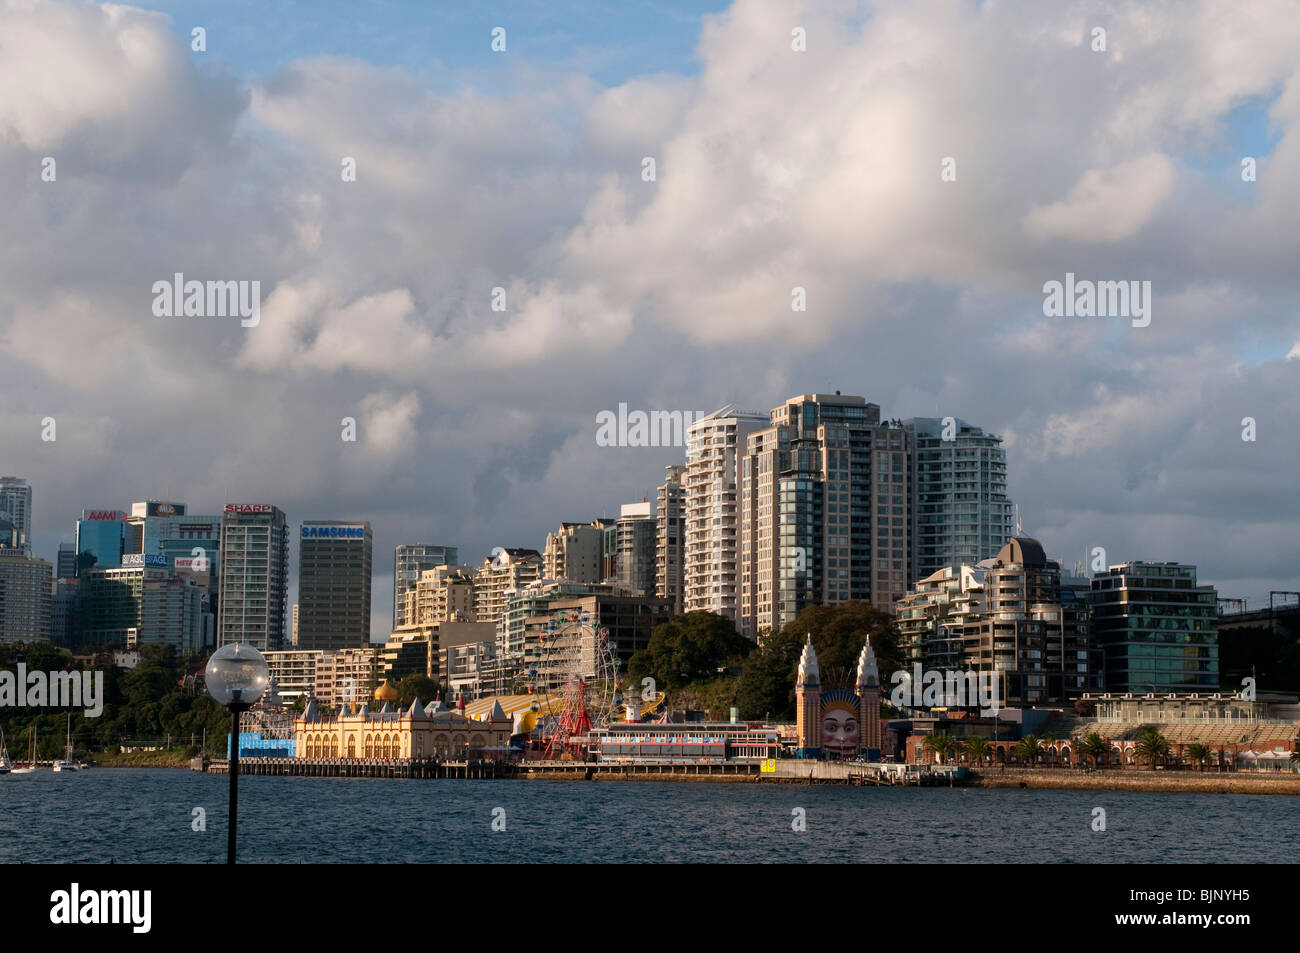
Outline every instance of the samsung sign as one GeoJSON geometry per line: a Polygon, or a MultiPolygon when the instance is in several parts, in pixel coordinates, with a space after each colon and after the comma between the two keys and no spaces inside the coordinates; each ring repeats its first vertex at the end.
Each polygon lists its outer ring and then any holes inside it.
{"type": "Polygon", "coordinates": [[[164,555],[146,554],[124,554],[121,558],[121,566],[125,568],[136,567],[152,567],[167,568],[169,559],[164,555]]]}
{"type": "Polygon", "coordinates": [[[353,525],[341,526],[313,526],[303,525],[300,537],[304,539],[365,539],[365,527],[353,525]]]}

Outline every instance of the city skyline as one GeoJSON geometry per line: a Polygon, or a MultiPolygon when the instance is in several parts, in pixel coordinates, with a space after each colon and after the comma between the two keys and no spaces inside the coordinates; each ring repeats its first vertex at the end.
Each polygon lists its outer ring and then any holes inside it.
{"type": "MultiPolygon", "coordinates": [[[[921,418],[902,421],[895,417],[883,417],[880,423],[893,425],[893,430],[887,427],[880,432],[887,436],[892,433],[900,443],[887,445],[891,450],[903,447],[902,436],[904,432],[911,434],[910,440],[915,438],[917,427],[923,424],[934,429],[941,429],[951,423],[952,433],[949,439],[953,448],[966,446],[964,434],[969,430],[975,434],[981,446],[987,445],[995,448],[1001,443],[997,434],[970,424],[965,419],[954,416],[950,420],[943,418],[921,418]]],[[[384,574],[373,569],[366,586],[366,599],[372,603],[370,634],[370,645],[382,644],[393,627],[391,623],[392,602],[390,598],[386,609],[374,604],[381,601],[385,592],[393,593],[393,573],[384,574]],[[383,584],[384,579],[389,584],[386,590],[383,584]],[[376,627],[375,620],[381,623],[376,627]],[[373,598],[376,593],[380,598],[373,598]]],[[[307,528],[313,524],[328,524],[347,525],[353,522],[366,527],[367,553],[372,545],[370,534],[370,521],[358,517],[334,519],[310,519],[294,520],[282,508],[272,504],[236,504],[226,503],[217,508],[229,515],[234,511],[268,509],[278,513],[286,528],[286,540],[290,538],[297,539],[300,534],[288,532],[288,528],[294,526],[300,527],[303,539],[308,535],[307,528]]],[[[298,591],[301,571],[298,546],[291,546],[286,558],[287,582],[285,589],[287,606],[284,622],[284,640],[281,646],[286,649],[290,647],[289,634],[297,624],[294,615],[298,610],[299,602],[298,591]]],[[[1105,573],[1105,569],[1096,569],[1098,555],[1091,550],[1075,562],[1049,544],[1049,556],[1059,561],[1063,573],[1067,573],[1082,564],[1085,576],[1105,573]]],[[[82,512],[83,518],[88,511],[92,517],[99,518],[116,513],[123,521],[133,519],[142,524],[145,511],[153,512],[158,500],[151,499],[147,501],[131,503],[131,511],[137,515],[131,516],[126,509],[89,510],[83,507],[82,512]]],[[[1181,562],[1195,565],[1175,554],[1170,554],[1152,557],[1146,555],[1114,554],[1107,552],[1103,561],[1106,568],[1132,562],[1181,562]]],[[[454,553],[463,548],[455,544],[423,544],[402,540],[390,545],[388,541],[374,540],[383,552],[393,551],[395,560],[400,550],[426,548],[454,553]]],[[[706,436],[713,434],[718,420],[724,420],[739,413],[743,419],[746,414],[735,410],[734,405],[729,404],[716,413],[705,415],[699,423],[699,434],[706,436]]],[[[786,404],[778,405],[773,412],[780,414],[788,414],[787,406],[795,406],[797,401],[810,397],[837,402],[843,401],[850,405],[861,404],[861,397],[820,395],[813,393],[791,398],[786,404]]],[[[201,514],[206,507],[193,505],[188,501],[172,500],[166,507],[184,513],[188,510],[195,514],[201,514]]],[[[647,496],[641,505],[653,515],[649,521],[650,527],[654,528],[659,515],[651,496],[647,496]]],[[[34,496],[30,481],[20,476],[5,479],[13,479],[25,487],[24,501],[29,505],[34,496]]],[[[742,631],[747,628],[743,611],[738,607],[723,614],[733,615],[733,620],[742,631]]],[[[526,545],[521,550],[535,552],[539,557],[547,551],[547,545],[555,535],[554,531],[548,531],[544,537],[547,542],[534,550],[526,545]]],[[[743,435],[766,429],[755,421],[750,421],[743,430],[738,443],[742,445],[746,442],[743,435]]],[[[561,531],[585,528],[591,525],[591,520],[586,522],[560,521],[561,531]]],[[[905,590],[910,592],[911,586],[929,574],[925,572],[915,576],[909,569],[905,590]]],[[[975,561],[958,556],[947,564],[956,568],[975,561]]],[[[879,602],[882,608],[892,613],[897,599],[886,599],[879,602]]],[[[482,560],[489,561],[501,546],[494,546],[484,552],[482,560]]],[[[618,524],[614,518],[593,517],[595,521],[607,523],[610,528],[618,524]]],[[[34,550],[34,556],[44,558],[52,564],[57,564],[57,555],[52,558],[34,550]]],[[[1241,598],[1219,587],[1219,595],[1227,599],[1241,598]]],[[[167,517],[173,520],[202,518],[197,515],[167,517]]],[[[690,467],[682,464],[670,464],[669,466],[682,468],[683,473],[689,472],[690,467]]],[[[1035,534],[1025,530],[1014,535],[1033,538],[1035,534]]],[[[469,566],[478,565],[479,558],[469,557],[469,566]]],[[[738,573],[736,588],[737,597],[742,590],[738,573]]],[[[218,642],[222,639],[220,620],[218,616],[218,642]]],[[[1202,572],[1201,576],[1213,585],[1215,581],[1202,572]]],[[[622,504],[621,508],[625,516],[629,509],[628,504],[622,504]]],[[[734,470],[739,466],[735,459],[728,465],[734,470]]],[[[735,495],[739,501],[744,495],[738,488],[735,495]]],[[[1265,603],[1262,599],[1252,603],[1256,608],[1265,603]]],[[[737,441],[733,436],[731,445],[734,452],[737,441]]],[[[933,451],[924,451],[929,459],[933,457],[933,451]]],[[[33,537],[39,535],[33,522],[33,537]]],[[[914,447],[908,454],[909,460],[916,451],[914,447]]],[[[817,604],[820,599],[813,599],[809,604],[817,604]]],[[[902,592],[895,588],[896,595],[901,597],[902,592]]],[[[690,499],[689,489],[684,499],[690,499]]],[[[911,465],[914,471],[916,464],[914,460],[911,465]]],[[[839,601],[842,595],[830,601],[839,601]]],[[[849,598],[862,598],[851,594],[849,598]]],[[[688,599],[687,612],[691,609],[688,599]]],[[[371,564],[368,556],[365,563],[371,564]]],[[[551,578],[543,574],[540,578],[551,578]]],[[[897,470],[898,464],[892,464],[897,470]]]]}

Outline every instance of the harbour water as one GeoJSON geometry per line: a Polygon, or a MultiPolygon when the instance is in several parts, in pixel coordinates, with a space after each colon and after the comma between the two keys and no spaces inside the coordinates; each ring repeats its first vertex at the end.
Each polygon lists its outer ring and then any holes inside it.
{"type": "MultiPolygon", "coordinates": [[[[409,780],[247,777],[240,781],[240,859],[247,862],[610,863],[671,862],[1275,863],[1292,861],[1300,841],[1300,800],[1287,796],[953,788],[872,788],[741,783],[409,780]],[[1105,831],[1096,831],[1096,808],[1105,809],[1105,831]]],[[[165,769],[93,769],[81,772],[0,776],[0,863],[223,863],[228,777],[165,769]]]]}

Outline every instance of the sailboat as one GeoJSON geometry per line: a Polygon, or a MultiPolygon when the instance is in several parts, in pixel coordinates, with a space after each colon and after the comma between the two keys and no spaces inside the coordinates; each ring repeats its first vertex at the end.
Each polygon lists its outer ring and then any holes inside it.
{"type": "Polygon", "coordinates": [[[78,765],[72,758],[73,747],[71,740],[71,715],[69,711],[67,722],[67,739],[65,751],[65,758],[54,762],[53,767],[53,772],[72,771],[78,770],[78,765]]]}
{"type": "Polygon", "coordinates": [[[3,729],[0,727],[0,774],[6,774],[10,773],[14,766],[8,754],[4,738],[3,729]]]}
{"type": "Polygon", "coordinates": [[[36,725],[31,725],[28,730],[29,740],[29,744],[28,761],[22,766],[16,766],[12,768],[10,773],[15,774],[23,774],[32,773],[37,770],[36,763],[36,739],[35,735],[36,725]]]}

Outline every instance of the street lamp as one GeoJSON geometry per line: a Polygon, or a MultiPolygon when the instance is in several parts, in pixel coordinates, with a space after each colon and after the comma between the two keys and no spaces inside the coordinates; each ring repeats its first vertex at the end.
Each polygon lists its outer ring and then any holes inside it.
{"type": "Polygon", "coordinates": [[[230,778],[227,864],[234,864],[236,853],[237,789],[239,758],[240,715],[258,702],[267,688],[269,670],[266,660],[255,648],[241,643],[231,643],[217,650],[209,659],[205,673],[206,688],[213,699],[231,711],[229,774],[230,778]]]}

